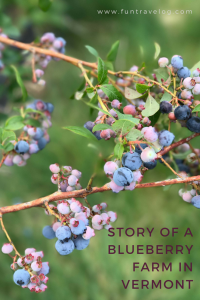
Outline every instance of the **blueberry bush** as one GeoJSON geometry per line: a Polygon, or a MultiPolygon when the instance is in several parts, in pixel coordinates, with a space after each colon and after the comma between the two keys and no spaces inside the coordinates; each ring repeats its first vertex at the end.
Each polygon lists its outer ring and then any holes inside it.
{"type": "MultiPolygon", "coordinates": [[[[11,239],[3,223],[3,215],[14,212],[34,207],[41,207],[52,220],[42,230],[43,236],[47,239],[56,239],[55,248],[60,255],[68,255],[77,250],[82,250],[88,247],[91,238],[95,236],[95,231],[104,229],[109,230],[117,218],[116,212],[108,211],[106,202],[91,206],[86,197],[95,193],[110,191],[117,193],[128,190],[132,191],[137,188],[164,186],[175,184],[183,184],[178,196],[195,207],[200,209],[200,177],[199,172],[200,150],[193,147],[190,141],[200,135],[200,102],[197,97],[200,93],[200,63],[195,64],[191,69],[185,66],[183,58],[179,55],[174,55],[170,60],[166,57],[160,57],[160,46],[155,43],[155,57],[158,61],[158,68],[149,73],[144,63],[139,67],[134,65],[127,71],[116,71],[114,65],[120,41],[115,42],[111,47],[106,59],[102,59],[95,48],[89,46],[85,46],[94,58],[94,63],[85,61],[65,55],[67,44],[65,40],[51,32],[44,33],[40,40],[29,43],[23,43],[9,38],[2,27],[0,34],[0,69],[2,73],[11,78],[9,89],[11,89],[13,79],[21,91],[17,100],[21,104],[21,108],[14,108],[15,114],[5,119],[4,126],[0,127],[0,148],[2,155],[0,166],[4,165],[10,167],[15,164],[20,167],[25,166],[32,154],[40,155],[40,150],[44,151],[50,140],[48,130],[52,125],[53,104],[39,99],[32,99],[26,88],[25,79],[31,79],[36,86],[45,86],[44,75],[49,63],[61,60],[79,68],[83,82],[71,98],[83,102],[96,116],[81,126],[63,126],[64,129],[84,137],[92,141],[113,140],[115,145],[113,150],[104,162],[105,182],[107,177],[109,181],[101,187],[93,186],[93,178],[99,174],[93,174],[86,187],[82,188],[80,183],[82,172],[69,166],[60,165],[55,162],[49,166],[51,174],[51,182],[56,185],[56,190],[53,194],[31,201],[0,208],[0,219],[2,228],[9,242],[2,246],[2,252],[9,255],[12,260],[13,280],[17,285],[38,293],[46,290],[50,267],[48,262],[43,262],[44,253],[33,248],[25,249],[24,255],[20,254],[11,239]],[[163,181],[142,183],[146,173],[155,168],[160,162],[172,171],[172,177],[163,181]],[[17,65],[7,63],[6,55],[7,51],[16,51],[17,47],[24,59],[17,65]],[[171,127],[172,123],[187,128],[191,133],[187,138],[177,139],[171,127]],[[23,70],[21,64],[27,67],[23,70]]],[[[49,7],[41,7],[45,10],[49,7]]]]}

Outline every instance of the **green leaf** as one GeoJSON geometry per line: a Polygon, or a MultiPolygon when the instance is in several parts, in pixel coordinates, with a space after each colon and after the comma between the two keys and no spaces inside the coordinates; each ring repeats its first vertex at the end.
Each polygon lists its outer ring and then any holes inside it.
{"type": "Polygon", "coordinates": [[[132,100],[138,98],[142,96],[143,95],[135,90],[131,89],[127,87],[125,87],[125,97],[128,99],[132,100]]]}
{"type": "Polygon", "coordinates": [[[66,126],[68,127],[63,127],[63,129],[66,129],[72,132],[85,137],[88,138],[95,140],[96,140],[96,137],[87,129],[83,127],[75,126],[66,126]]]}
{"type": "Polygon", "coordinates": [[[112,127],[110,125],[106,124],[98,124],[94,126],[92,131],[94,132],[100,130],[102,130],[111,129],[112,131],[112,127]]]}
{"type": "Polygon", "coordinates": [[[22,101],[25,102],[27,100],[28,94],[23,82],[21,77],[17,69],[14,65],[11,65],[11,68],[14,70],[17,82],[21,89],[22,93],[22,101]]]}
{"type": "Polygon", "coordinates": [[[98,93],[94,93],[96,94],[91,98],[90,102],[91,104],[95,104],[98,103],[98,93]]]}
{"type": "Polygon", "coordinates": [[[88,45],[85,45],[85,46],[90,53],[96,57],[100,56],[99,55],[97,51],[95,51],[97,50],[92,47],[88,45]]]}
{"type": "Polygon", "coordinates": [[[49,10],[52,4],[52,0],[39,0],[38,3],[39,8],[43,11],[46,12],[49,10]]]}
{"type": "Polygon", "coordinates": [[[113,62],[115,61],[117,54],[119,45],[119,41],[116,41],[111,47],[111,48],[107,56],[107,60],[113,62]]]}
{"type": "MultiPolygon", "coordinates": [[[[85,88],[85,84],[86,84],[85,78],[84,78],[81,84],[77,90],[78,91],[80,92],[81,91],[85,88]]],[[[70,97],[71,100],[74,100],[75,98],[75,93],[73,93],[70,97]]]]}
{"type": "Polygon", "coordinates": [[[114,119],[114,117],[108,112],[102,109],[97,106],[94,105],[90,102],[85,102],[84,100],[84,103],[94,109],[98,110],[111,117],[114,119]]]}
{"type": "Polygon", "coordinates": [[[2,141],[3,128],[1,127],[0,127],[0,144],[2,141]]]}
{"type": "Polygon", "coordinates": [[[118,134],[124,135],[128,132],[135,126],[135,123],[134,123],[129,120],[117,120],[114,124],[113,122],[112,129],[118,134]]]}
{"type": "Polygon", "coordinates": [[[118,143],[114,148],[114,155],[119,159],[121,159],[122,156],[124,151],[124,146],[122,144],[118,143]]]}
{"type": "MultiPolygon", "coordinates": [[[[160,101],[160,102],[164,101],[168,101],[169,102],[172,98],[172,96],[166,91],[165,91],[160,101]]],[[[170,90],[170,89],[169,88],[169,90],[170,90]]]]}
{"type": "Polygon", "coordinates": [[[29,109],[25,109],[25,114],[32,113],[41,114],[39,115],[45,116],[43,112],[38,110],[33,110],[35,109],[27,108],[29,109]]]}
{"type": "Polygon", "coordinates": [[[27,125],[30,125],[36,127],[40,127],[41,123],[37,120],[33,119],[29,119],[25,121],[26,126],[27,125]]]}
{"type": "Polygon", "coordinates": [[[10,117],[6,122],[5,125],[5,129],[10,130],[16,130],[20,129],[24,127],[23,118],[20,116],[12,116],[14,117],[10,117]]]}
{"type": "Polygon", "coordinates": [[[16,136],[14,132],[12,131],[3,130],[2,137],[2,143],[5,144],[6,144],[12,140],[16,140],[16,136]]]}
{"type": "Polygon", "coordinates": [[[109,70],[114,71],[114,67],[112,62],[108,61],[104,61],[105,65],[108,71],[109,70]]]}
{"type": "Polygon", "coordinates": [[[200,68],[200,61],[198,62],[190,69],[191,73],[192,76],[193,71],[197,69],[198,68],[200,68]]]}
{"type": "Polygon", "coordinates": [[[107,78],[107,70],[105,66],[104,62],[99,56],[98,59],[98,80],[99,84],[102,84],[107,78]]]}
{"type": "Polygon", "coordinates": [[[193,109],[192,113],[195,112],[199,112],[200,110],[200,104],[199,104],[193,109]]]}
{"type": "Polygon", "coordinates": [[[104,93],[108,96],[109,100],[111,101],[115,99],[119,100],[120,102],[122,99],[122,94],[111,84],[103,84],[105,85],[101,85],[101,87],[100,87],[104,93]]]}
{"type": "Polygon", "coordinates": [[[159,44],[155,42],[154,44],[155,46],[155,50],[154,59],[157,59],[160,53],[161,49],[159,44]]]}
{"type": "Polygon", "coordinates": [[[139,139],[143,137],[143,135],[140,130],[138,130],[134,128],[132,129],[131,129],[129,133],[126,135],[126,139],[129,141],[134,141],[139,139]]]}
{"type": "Polygon", "coordinates": [[[133,118],[132,115],[124,114],[121,113],[115,109],[113,109],[117,114],[119,119],[122,120],[126,120],[130,121],[136,125],[139,124],[139,119],[133,118]]]}
{"type": "Polygon", "coordinates": [[[14,149],[14,145],[12,143],[8,143],[4,148],[6,152],[8,152],[14,149]]]}
{"type": "Polygon", "coordinates": [[[145,104],[145,108],[142,112],[142,115],[146,117],[148,117],[154,115],[159,109],[159,105],[154,98],[150,95],[149,95],[147,99],[145,104]]]}
{"type": "Polygon", "coordinates": [[[137,92],[141,93],[141,94],[145,93],[148,89],[150,89],[151,86],[150,86],[143,84],[136,84],[136,88],[137,92]]]}
{"type": "Polygon", "coordinates": [[[86,88],[86,90],[87,93],[91,93],[95,90],[94,89],[93,87],[90,87],[86,88]]]}
{"type": "Polygon", "coordinates": [[[149,117],[149,118],[151,122],[151,126],[155,126],[155,125],[157,122],[159,118],[161,113],[159,109],[155,114],[149,117]]]}
{"type": "Polygon", "coordinates": [[[4,150],[4,147],[1,143],[0,146],[0,150],[4,150]]]}
{"type": "Polygon", "coordinates": [[[161,79],[165,80],[163,81],[166,82],[169,77],[169,76],[168,72],[166,68],[157,68],[159,69],[155,69],[154,71],[156,75],[158,81],[162,83],[162,80],[161,79]]]}

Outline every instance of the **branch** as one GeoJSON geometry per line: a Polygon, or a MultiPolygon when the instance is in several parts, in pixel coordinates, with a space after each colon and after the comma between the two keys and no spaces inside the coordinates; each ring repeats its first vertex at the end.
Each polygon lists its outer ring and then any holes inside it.
{"type": "MultiPolygon", "coordinates": [[[[94,187],[90,192],[85,189],[69,192],[56,192],[48,196],[43,197],[29,202],[18,204],[10,206],[2,207],[1,206],[0,211],[1,215],[9,213],[23,210],[35,207],[43,206],[46,200],[49,203],[55,201],[72,198],[84,198],[88,196],[89,195],[101,192],[110,191],[112,190],[108,187],[108,184],[103,185],[105,186],[99,187],[94,187]]],[[[200,175],[196,176],[190,177],[183,179],[178,178],[174,179],[156,182],[145,183],[136,185],[136,188],[144,188],[155,187],[164,186],[183,183],[189,183],[195,181],[200,181],[200,175]]]]}

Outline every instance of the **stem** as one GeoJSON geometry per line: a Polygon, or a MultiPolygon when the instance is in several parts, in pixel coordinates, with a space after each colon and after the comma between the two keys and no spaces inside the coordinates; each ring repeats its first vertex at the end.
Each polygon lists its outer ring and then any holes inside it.
{"type": "Polygon", "coordinates": [[[199,156],[189,141],[188,145],[189,143],[190,148],[195,155],[200,165],[200,157],[199,156]]]}
{"type": "Polygon", "coordinates": [[[97,174],[93,174],[90,179],[86,188],[86,192],[87,190],[88,192],[92,190],[92,185],[94,178],[96,175],[97,174]]]}
{"type": "Polygon", "coordinates": [[[46,208],[50,214],[55,216],[57,219],[61,220],[59,215],[54,212],[50,207],[48,203],[50,201],[46,200],[45,199],[44,204],[46,208]]]}
{"type": "Polygon", "coordinates": [[[16,255],[19,255],[17,256],[22,257],[18,251],[17,250],[10,237],[6,229],[5,228],[3,221],[2,214],[0,217],[0,221],[2,229],[4,232],[10,244],[12,245],[16,255]]]}
{"type": "Polygon", "coordinates": [[[163,159],[162,155],[160,158],[165,165],[177,176],[182,179],[182,178],[169,164],[164,160],[166,159],[163,159]]]}

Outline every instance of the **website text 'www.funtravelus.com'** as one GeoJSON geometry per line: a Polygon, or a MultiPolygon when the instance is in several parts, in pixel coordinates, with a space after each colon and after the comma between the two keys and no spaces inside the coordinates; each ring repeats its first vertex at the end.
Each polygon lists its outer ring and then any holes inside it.
{"type": "Polygon", "coordinates": [[[97,10],[97,13],[100,14],[115,15],[124,14],[137,15],[141,14],[142,15],[146,14],[159,15],[157,14],[164,15],[170,15],[174,14],[181,15],[188,14],[186,15],[192,14],[192,10],[164,10],[160,9],[154,10],[138,10],[140,9],[130,10],[123,9],[119,10],[97,10]]]}

